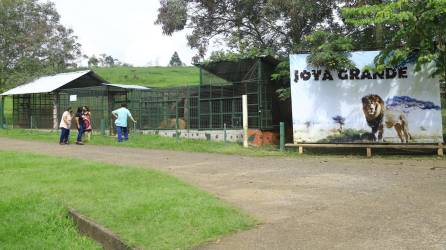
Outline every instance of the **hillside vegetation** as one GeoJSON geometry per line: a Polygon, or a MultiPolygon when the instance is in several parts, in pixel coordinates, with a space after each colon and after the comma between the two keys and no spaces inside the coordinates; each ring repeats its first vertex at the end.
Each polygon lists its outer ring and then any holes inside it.
{"type": "Polygon", "coordinates": [[[199,85],[199,68],[192,66],[187,67],[121,67],[99,68],[93,68],[92,70],[109,82],[117,84],[131,84],[140,85],[148,87],[175,87],[189,85],[199,85]]]}

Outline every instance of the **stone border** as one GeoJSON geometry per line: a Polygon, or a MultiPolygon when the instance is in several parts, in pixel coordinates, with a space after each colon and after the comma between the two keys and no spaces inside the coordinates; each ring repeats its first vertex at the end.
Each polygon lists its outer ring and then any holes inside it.
{"type": "Polygon", "coordinates": [[[124,243],[119,237],[110,230],[100,225],[73,209],[69,209],[69,216],[71,217],[78,228],[81,234],[85,235],[93,239],[103,246],[105,250],[129,250],[134,249],[124,243]]]}

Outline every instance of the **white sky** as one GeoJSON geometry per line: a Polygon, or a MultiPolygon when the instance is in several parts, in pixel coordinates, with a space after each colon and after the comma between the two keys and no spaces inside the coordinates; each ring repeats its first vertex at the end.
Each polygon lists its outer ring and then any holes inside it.
{"type": "Polygon", "coordinates": [[[82,46],[82,52],[88,56],[97,55],[104,53],[110,55],[122,62],[129,63],[135,66],[143,66],[152,65],[167,66],[174,51],[177,51],[182,61],[187,64],[191,64],[191,59],[194,53],[187,45],[186,36],[185,31],[175,33],[173,36],[166,36],[162,34],[161,26],[153,24],[157,17],[157,11],[159,7],[159,0],[129,0],[125,1],[119,0],[51,0],[55,5],[58,12],[61,16],[61,23],[68,28],[72,28],[82,46]]]}

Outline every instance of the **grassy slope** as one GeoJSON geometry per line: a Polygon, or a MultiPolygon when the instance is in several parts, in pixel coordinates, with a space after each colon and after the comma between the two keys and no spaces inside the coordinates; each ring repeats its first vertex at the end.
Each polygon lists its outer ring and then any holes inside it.
{"type": "MultiPolygon", "coordinates": [[[[108,145],[152,149],[160,149],[197,152],[220,153],[253,156],[291,156],[296,154],[289,152],[281,152],[274,148],[244,148],[240,145],[235,143],[229,143],[225,144],[220,142],[201,140],[182,139],[177,143],[174,138],[154,135],[150,135],[130,134],[130,140],[121,144],[117,143],[116,137],[103,136],[99,135],[94,135],[90,144],[99,145],[108,145]]],[[[47,141],[57,143],[59,134],[54,132],[44,132],[19,129],[0,129],[0,136],[21,139],[47,141]]],[[[77,131],[72,129],[70,142],[74,142],[77,131]]]]}
{"type": "Polygon", "coordinates": [[[12,114],[13,108],[12,97],[6,97],[5,102],[4,113],[6,121],[6,123],[9,127],[10,124],[12,124],[12,114]]]}
{"type": "Polygon", "coordinates": [[[73,225],[66,218],[66,208],[72,207],[115,232],[133,247],[142,247],[146,249],[185,249],[234,231],[249,228],[255,224],[254,220],[235,209],[206,193],[164,174],[143,169],[118,167],[111,165],[71,159],[51,157],[25,153],[0,152],[0,188],[3,192],[0,196],[0,242],[5,249],[93,249],[98,247],[90,242],[75,235],[73,225]]]}
{"type": "MultiPolygon", "coordinates": [[[[2,194],[0,198],[0,249],[77,249],[81,250],[86,249],[102,249],[99,245],[92,240],[86,237],[80,236],[73,222],[67,216],[67,212],[61,203],[53,200],[48,200],[43,193],[35,192],[20,194],[14,191],[16,189],[15,184],[28,185],[25,183],[17,183],[12,179],[5,181],[3,177],[10,177],[11,171],[3,167],[0,162],[0,175],[2,194]]],[[[0,153],[1,157],[10,156],[0,153]]],[[[19,170],[14,173],[20,173],[23,172],[19,170]]]]}
{"type": "Polygon", "coordinates": [[[199,85],[199,68],[191,66],[189,67],[124,67],[102,68],[94,68],[93,70],[106,80],[110,81],[111,83],[122,84],[133,84],[151,87],[173,87],[189,85],[199,85]]]}

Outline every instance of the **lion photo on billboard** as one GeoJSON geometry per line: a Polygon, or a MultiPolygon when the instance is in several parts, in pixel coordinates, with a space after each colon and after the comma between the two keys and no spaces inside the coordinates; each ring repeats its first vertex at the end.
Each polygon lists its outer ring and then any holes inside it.
{"type": "Polygon", "coordinates": [[[372,130],[373,137],[373,141],[377,140],[381,142],[383,141],[384,126],[389,129],[393,127],[402,143],[408,143],[411,136],[408,130],[408,123],[406,117],[403,112],[391,110],[387,109],[382,98],[378,95],[374,94],[372,94],[362,97],[362,107],[368,126],[370,126],[372,130]],[[376,133],[378,133],[378,138],[376,138],[376,133]]]}

